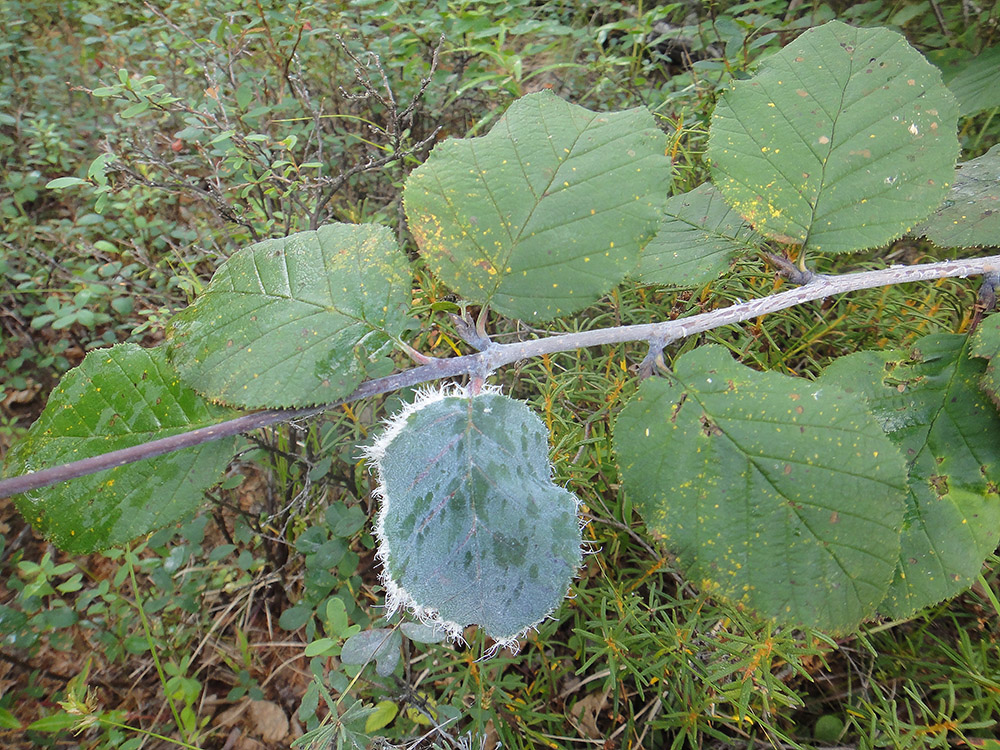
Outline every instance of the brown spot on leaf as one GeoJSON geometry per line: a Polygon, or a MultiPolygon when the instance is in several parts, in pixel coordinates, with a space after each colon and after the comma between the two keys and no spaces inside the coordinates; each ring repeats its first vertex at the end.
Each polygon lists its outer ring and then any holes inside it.
{"type": "Polygon", "coordinates": [[[709,437],[718,436],[722,435],[723,433],[721,429],[704,414],[700,418],[700,420],[704,434],[709,437]]]}
{"type": "Polygon", "coordinates": [[[940,497],[947,495],[949,490],[948,485],[948,480],[946,476],[935,474],[928,478],[928,482],[936,494],[940,497]]]}

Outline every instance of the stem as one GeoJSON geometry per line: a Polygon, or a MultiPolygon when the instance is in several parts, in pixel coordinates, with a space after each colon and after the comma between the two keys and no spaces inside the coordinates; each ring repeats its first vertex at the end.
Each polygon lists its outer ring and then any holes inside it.
{"type": "Polygon", "coordinates": [[[0,498],[37,489],[71,479],[293,419],[305,418],[356,400],[444,378],[490,372],[519,360],[582,348],[638,341],[652,343],[675,340],[744,321],[801,304],[852,291],[911,282],[997,273],[1000,269],[1000,255],[891,268],[834,276],[812,275],[807,283],[789,290],[729,307],[676,320],[554,335],[529,341],[506,344],[492,342],[481,352],[436,361],[385,377],[365,382],[344,399],[327,404],[300,409],[274,409],[257,412],[224,422],[36,472],[0,481],[0,498]]]}
{"type": "Polygon", "coordinates": [[[131,545],[127,544],[125,548],[125,560],[135,600],[134,606],[136,607],[155,668],[179,733],[183,736],[185,734],[182,722],[174,701],[167,687],[167,679],[161,665],[149,623],[145,613],[136,578],[133,561],[136,559],[132,550],[131,545]]]}

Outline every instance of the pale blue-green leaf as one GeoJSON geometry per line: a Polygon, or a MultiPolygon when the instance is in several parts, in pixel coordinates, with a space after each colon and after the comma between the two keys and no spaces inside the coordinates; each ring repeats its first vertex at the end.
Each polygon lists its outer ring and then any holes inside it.
{"type": "Polygon", "coordinates": [[[522,403],[492,392],[471,396],[458,392],[425,394],[399,414],[368,453],[377,468],[382,505],[377,527],[389,609],[405,606],[457,637],[467,624],[477,624],[498,642],[507,644],[548,615],[564,597],[581,558],[581,537],[574,494],[552,483],[548,455],[548,433],[542,421],[522,403]]]}

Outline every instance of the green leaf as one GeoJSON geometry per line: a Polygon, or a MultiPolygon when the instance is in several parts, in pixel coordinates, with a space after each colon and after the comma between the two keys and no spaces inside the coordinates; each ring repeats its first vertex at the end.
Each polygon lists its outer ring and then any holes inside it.
{"type": "Polygon", "coordinates": [[[402,637],[397,629],[383,628],[375,628],[353,635],[344,642],[341,652],[340,659],[344,664],[363,665],[375,659],[376,665],[376,672],[379,676],[386,677],[392,674],[400,658],[400,647],[402,643],[402,637]]]}
{"type": "Polygon", "coordinates": [[[914,230],[914,234],[925,236],[940,247],[1000,246],[1000,145],[995,145],[984,155],[960,165],[952,187],[946,199],[925,223],[914,230]]]}
{"type": "Polygon", "coordinates": [[[618,418],[614,438],[623,487],[651,531],[664,537],[689,577],[717,595],[782,622],[846,633],[873,612],[885,593],[897,561],[905,478],[904,461],[861,402],[836,388],[774,373],[759,373],[735,362],[721,346],[704,346],[680,358],[670,376],[646,380],[618,418]]]}
{"type": "Polygon", "coordinates": [[[715,107],[707,156],[715,166],[714,181],[731,205],[759,232],[783,242],[802,244],[808,250],[834,253],[855,251],[881,245],[907,232],[942,201],[951,182],[959,146],[956,135],[957,107],[953,96],[941,82],[940,73],[897,33],[886,29],[856,29],[836,20],[808,31],[779,52],[764,60],[753,78],[734,82],[715,107]]]}
{"type": "Polygon", "coordinates": [[[75,186],[83,184],[90,184],[85,180],[80,178],[67,176],[53,179],[48,182],[45,187],[49,189],[57,189],[75,186]]]}
{"type": "Polygon", "coordinates": [[[459,638],[465,625],[478,624],[502,646],[511,646],[519,635],[545,618],[561,601],[581,560],[581,538],[575,495],[552,483],[548,454],[548,433],[543,423],[524,404],[492,391],[473,396],[459,390],[426,392],[400,412],[366,454],[377,468],[381,506],[376,528],[389,612],[405,606],[429,623],[438,625],[454,638],[459,638]]]}
{"type": "Polygon", "coordinates": [[[950,48],[929,52],[929,59],[941,69],[944,81],[958,101],[960,115],[967,116],[1000,106],[1000,45],[982,51],[977,55],[973,55],[967,51],[950,48]]]}
{"type": "Polygon", "coordinates": [[[398,707],[394,701],[388,700],[384,700],[376,704],[374,712],[367,717],[365,724],[365,733],[371,734],[389,725],[394,719],[398,712],[398,707]]]}
{"type": "Polygon", "coordinates": [[[447,286],[473,303],[488,304],[507,316],[528,320],[547,320],[577,311],[598,300],[635,267],[641,246],[652,236],[671,182],[671,163],[664,154],[666,139],[646,109],[635,109],[613,113],[596,113],[564,101],[547,91],[517,99],[485,137],[445,141],[434,148],[425,164],[410,174],[404,190],[404,203],[409,226],[431,271],[447,286]]]}
{"type": "MultiPolygon", "coordinates": [[[[23,438],[12,447],[5,469],[8,475],[17,475],[131,446],[213,424],[235,416],[231,410],[209,404],[181,382],[161,349],[145,349],[133,344],[123,344],[89,353],[78,367],[67,373],[50,397],[45,410],[23,438]]],[[[235,452],[235,437],[214,441],[16,496],[15,503],[27,520],[62,549],[77,554],[117,545],[186,518],[204,503],[204,492],[218,480],[235,452]]]]}
{"type": "Polygon", "coordinates": [[[32,731],[54,733],[62,732],[68,730],[78,723],[81,717],[64,712],[59,712],[41,718],[31,723],[26,729],[32,731]]]}
{"type": "Polygon", "coordinates": [[[990,398],[996,407],[1000,409],[1000,358],[1000,315],[993,314],[984,318],[972,336],[970,355],[989,360],[980,381],[980,387],[990,398]]]}
{"type": "Polygon", "coordinates": [[[332,638],[319,638],[309,643],[304,650],[304,655],[311,658],[312,657],[325,654],[333,649],[337,644],[332,638]]]}
{"type": "Polygon", "coordinates": [[[21,723],[14,714],[11,713],[8,709],[0,707],[0,729],[21,729],[22,727],[21,723]]]}
{"type": "Polygon", "coordinates": [[[721,195],[710,183],[704,183],[690,192],[674,196],[668,200],[656,235],[643,250],[637,276],[641,283],[683,285],[697,284],[712,280],[728,269],[730,261],[735,254],[758,249],[765,241],[726,204],[721,195]]]}
{"type": "Polygon", "coordinates": [[[219,268],[205,292],[171,322],[169,354],[186,381],[210,399],[247,407],[305,406],[334,401],[349,395],[366,376],[366,367],[406,325],[411,291],[411,279],[407,260],[387,228],[375,225],[332,224],[318,229],[260,242],[240,250],[219,268]]]}
{"type": "Polygon", "coordinates": [[[968,358],[966,336],[938,334],[920,339],[910,352],[862,352],[838,359],[823,374],[817,384],[838,386],[865,400],[889,436],[909,462],[909,480],[897,573],[879,610],[894,618],[906,617],[921,608],[958,594],[975,580],[987,555],[996,548],[1000,531],[1000,460],[996,451],[1000,438],[1000,416],[983,398],[977,386],[986,363],[968,358]]]}

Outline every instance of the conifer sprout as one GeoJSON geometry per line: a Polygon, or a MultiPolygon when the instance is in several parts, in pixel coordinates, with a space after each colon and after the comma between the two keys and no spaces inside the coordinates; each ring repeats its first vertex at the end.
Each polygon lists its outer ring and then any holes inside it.
{"type": "Polygon", "coordinates": [[[375,495],[381,502],[375,529],[389,615],[404,608],[426,623],[444,630],[452,640],[461,641],[465,625],[478,624],[502,648],[517,649],[517,640],[549,616],[564,598],[582,559],[577,496],[551,482],[547,428],[524,404],[501,394],[498,388],[486,386],[478,393],[460,385],[420,391],[416,399],[388,421],[385,431],[364,453],[378,475],[375,495]]]}

